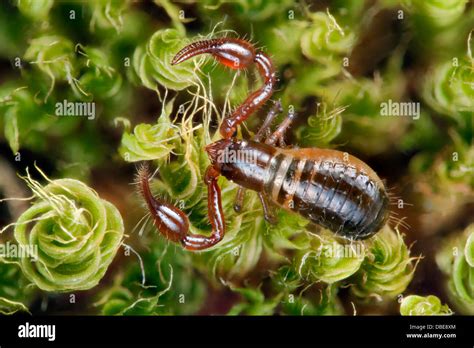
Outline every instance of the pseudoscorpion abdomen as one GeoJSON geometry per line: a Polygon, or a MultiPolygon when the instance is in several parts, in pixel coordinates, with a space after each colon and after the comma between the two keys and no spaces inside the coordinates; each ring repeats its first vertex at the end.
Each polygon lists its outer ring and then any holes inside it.
{"type": "Polygon", "coordinates": [[[363,239],[374,235],[387,222],[389,199],[382,182],[373,170],[361,161],[354,157],[339,151],[320,149],[300,149],[296,150],[282,150],[277,152],[270,163],[265,188],[266,193],[280,206],[298,213],[315,223],[329,229],[339,235],[349,239],[363,239]]]}

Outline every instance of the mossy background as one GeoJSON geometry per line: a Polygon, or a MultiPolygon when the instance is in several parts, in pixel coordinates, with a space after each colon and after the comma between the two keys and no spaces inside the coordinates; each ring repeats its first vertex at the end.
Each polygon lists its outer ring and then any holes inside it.
{"type": "MultiPolygon", "coordinates": [[[[473,55],[474,3],[466,0],[282,1],[90,1],[31,0],[3,2],[0,6],[0,194],[2,198],[31,196],[24,182],[15,175],[36,164],[52,179],[67,178],[80,179],[119,209],[125,224],[125,240],[100,284],[90,290],[65,293],[40,291],[24,277],[15,264],[0,263],[0,311],[8,313],[27,308],[32,314],[180,315],[185,314],[313,315],[401,313],[422,314],[474,313],[474,264],[471,252],[474,216],[474,64],[473,55]],[[221,178],[228,230],[226,240],[208,252],[193,254],[165,241],[144,218],[146,211],[133,183],[137,163],[147,159],[160,169],[153,187],[156,193],[177,204],[190,216],[193,230],[209,231],[202,177],[208,161],[202,147],[218,137],[215,132],[218,121],[260,83],[251,70],[237,74],[214,63],[212,59],[198,58],[177,67],[170,67],[171,56],[191,41],[213,36],[245,37],[272,56],[280,78],[273,99],[281,99],[286,113],[290,106],[299,114],[285,141],[291,145],[332,148],[352,153],[368,163],[385,181],[396,203],[390,209],[406,222],[393,221],[369,241],[348,245],[363,252],[351,258],[326,257],[325,250],[343,249],[348,243],[290,213],[278,212],[279,223],[273,227],[265,222],[256,195],[248,192],[241,216],[231,210],[237,187],[221,178]],[[55,104],[64,100],[96,103],[96,117],[60,117],[55,114],[55,104]],[[381,115],[382,102],[419,102],[420,117],[381,115]]],[[[31,203],[24,201],[6,201],[0,204],[0,225],[15,222],[31,203]]],[[[257,130],[271,102],[244,125],[239,134],[246,138],[257,130]]],[[[9,229],[0,235],[2,243],[15,240],[9,229]]]]}

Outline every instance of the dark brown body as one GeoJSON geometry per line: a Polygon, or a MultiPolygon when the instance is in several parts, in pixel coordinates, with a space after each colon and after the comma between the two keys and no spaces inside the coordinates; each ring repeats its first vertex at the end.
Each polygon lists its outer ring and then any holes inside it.
{"type": "Polygon", "coordinates": [[[273,202],[284,208],[300,214],[315,223],[329,229],[340,236],[351,239],[362,239],[372,236],[384,225],[388,218],[388,208],[389,200],[383,184],[374,171],[363,162],[356,158],[340,151],[313,148],[303,149],[281,149],[261,143],[251,141],[229,140],[222,140],[210,146],[208,150],[214,165],[218,167],[222,175],[240,185],[258,192],[262,192],[273,202]],[[240,156],[215,156],[224,152],[228,153],[240,153],[240,156]],[[233,162],[225,161],[226,157],[232,159],[233,162]]]}

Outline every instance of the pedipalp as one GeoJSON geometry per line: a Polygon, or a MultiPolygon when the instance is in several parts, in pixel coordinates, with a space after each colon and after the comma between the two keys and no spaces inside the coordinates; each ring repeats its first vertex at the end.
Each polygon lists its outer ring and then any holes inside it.
{"type": "Polygon", "coordinates": [[[242,70],[248,68],[251,64],[255,64],[264,81],[264,85],[259,89],[250,94],[242,104],[230,115],[225,117],[220,127],[220,132],[223,138],[229,139],[235,134],[237,127],[262,106],[271,96],[276,83],[276,73],[272,61],[265,53],[256,51],[254,47],[248,42],[240,39],[232,38],[221,38],[217,39],[205,40],[193,43],[185,47],[176,54],[172,61],[173,65],[178,64],[200,54],[210,54],[222,64],[232,69],[242,70]]]}
{"type": "Polygon", "coordinates": [[[225,220],[222,208],[220,188],[217,183],[217,179],[220,174],[210,165],[205,174],[205,182],[207,186],[208,194],[208,213],[213,232],[208,236],[189,233],[189,222],[188,218],[184,212],[170,204],[162,200],[157,198],[152,194],[149,183],[150,175],[149,170],[147,165],[142,165],[138,172],[138,181],[141,193],[146,203],[152,217],[155,225],[159,232],[170,241],[182,244],[185,249],[190,250],[199,250],[206,249],[218,243],[224,237],[225,229],[225,220]]]}

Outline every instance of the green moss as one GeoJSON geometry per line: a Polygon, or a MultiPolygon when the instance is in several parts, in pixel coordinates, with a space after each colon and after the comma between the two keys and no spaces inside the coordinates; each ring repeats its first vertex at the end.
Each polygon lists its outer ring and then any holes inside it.
{"type": "Polygon", "coordinates": [[[114,284],[100,293],[96,305],[102,314],[107,315],[180,315],[193,314],[202,308],[203,302],[206,298],[205,284],[193,270],[192,265],[191,255],[161,240],[162,241],[149,241],[149,250],[140,253],[140,262],[143,262],[143,270],[133,254],[129,249],[127,254],[132,258],[114,279],[114,284]]]}
{"type": "Polygon", "coordinates": [[[400,306],[400,311],[401,315],[408,316],[418,316],[422,315],[426,316],[431,315],[451,315],[452,312],[447,305],[442,305],[441,301],[438,297],[431,295],[425,297],[416,295],[411,295],[404,298],[400,306]]]}
{"type": "Polygon", "coordinates": [[[446,276],[446,281],[445,285],[451,300],[456,308],[460,313],[469,314],[474,314],[474,285],[473,281],[474,263],[474,225],[470,225],[462,232],[449,238],[442,246],[435,257],[439,267],[446,276]]]}
{"type": "Polygon", "coordinates": [[[104,275],[113,259],[122,241],[124,229],[122,218],[116,207],[101,198],[91,189],[81,182],[73,179],[61,179],[50,181],[48,185],[43,187],[28,175],[25,180],[37,199],[32,206],[22,214],[14,224],[14,236],[18,246],[28,250],[33,250],[30,257],[22,257],[19,263],[23,272],[28,279],[41,289],[46,291],[63,292],[78,290],[86,290],[96,286],[104,275]]]}
{"type": "MultiPolygon", "coordinates": [[[[389,188],[413,183],[414,197],[402,196],[416,201],[409,218],[417,221],[407,235],[425,244],[427,235],[443,228],[446,216],[455,217],[473,197],[473,95],[472,42],[473,12],[466,0],[399,0],[314,2],[311,6],[295,1],[157,1],[140,4],[129,1],[102,0],[80,5],[72,1],[19,0],[0,8],[0,56],[4,60],[0,93],[0,129],[1,139],[16,157],[46,161],[56,179],[42,187],[28,181],[40,194],[16,223],[17,241],[41,245],[41,263],[0,264],[0,310],[6,313],[27,309],[37,293],[24,293],[21,287],[32,282],[45,291],[69,291],[96,288],[100,294],[96,309],[101,314],[148,315],[196,314],[206,312],[206,290],[234,292],[237,301],[228,314],[341,315],[354,297],[361,306],[373,298],[394,302],[405,290],[414,276],[416,262],[401,234],[387,225],[374,238],[351,244],[289,212],[277,210],[278,224],[267,223],[255,192],[246,193],[243,213],[237,214],[233,208],[237,186],[224,178],[219,178],[227,230],[224,240],[209,250],[193,254],[166,243],[153,226],[143,239],[129,232],[145,210],[137,208],[140,202],[125,191],[132,179],[133,163],[150,160],[157,171],[152,183],[153,193],[180,207],[189,216],[191,233],[210,233],[205,184],[202,179],[209,160],[203,148],[220,137],[216,130],[222,119],[263,82],[253,76],[253,69],[236,74],[203,56],[172,67],[171,58],[190,41],[224,36],[246,38],[273,58],[279,81],[273,99],[281,99],[285,110],[294,109],[298,116],[286,139],[293,146],[342,148],[361,157],[378,170],[389,188]],[[139,261],[119,257],[109,281],[100,282],[126,232],[142,258],[146,280],[144,285],[139,261]],[[56,104],[65,101],[94,103],[96,112],[93,121],[82,117],[57,117],[56,104]],[[420,117],[382,117],[382,105],[388,101],[419,103],[420,117]],[[116,209],[97,195],[89,186],[99,187],[124,208],[125,227],[116,209]],[[104,223],[118,229],[119,234],[104,233],[104,223]],[[393,18],[389,26],[380,25],[379,18],[393,18]],[[70,215],[75,216],[81,224],[71,224],[70,215]]],[[[472,313],[470,238],[467,233],[454,233],[445,247],[436,237],[429,241],[439,250],[437,262],[445,274],[450,304],[461,312],[472,313]],[[452,256],[452,246],[461,252],[452,256]]],[[[447,314],[449,310],[436,297],[405,296],[401,314],[447,314]]],[[[249,139],[258,129],[268,105],[238,130],[238,137],[249,139]]]]}

